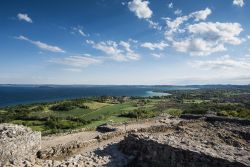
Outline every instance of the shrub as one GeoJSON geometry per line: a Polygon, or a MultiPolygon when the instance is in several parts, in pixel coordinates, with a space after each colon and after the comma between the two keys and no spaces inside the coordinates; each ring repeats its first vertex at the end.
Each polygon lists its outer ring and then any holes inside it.
{"type": "Polygon", "coordinates": [[[51,129],[72,129],[77,127],[78,125],[79,127],[79,123],[66,120],[61,120],[57,117],[50,117],[48,121],[46,123],[47,127],[49,127],[51,129]]]}
{"type": "Polygon", "coordinates": [[[221,111],[216,113],[218,114],[216,115],[221,116],[226,116],[226,117],[230,115],[225,111],[221,111]]]}
{"type": "Polygon", "coordinates": [[[70,105],[66,103],[61,103],[63,104],[54,105],[51,107],[50,108],[51,110],[56,111],[68,111],[74,109],[74,106],[70,105]]]}
{"type": "Polygon", "coordinates": [[[125,112],[119,115],[121,117],[135,118],[139,119],[144,118],[149,118],[153,117],[157,115],[154,111],[142,109],[135,109],[137,110],[129,111],[130,112],[125,112]]]}
{"type": "Polygon", "coordinates": [[[51,110],[56,111],[69,111],[77,107],[84,109],[88,109],[89,107],[85,105],[78,101],[67,101],[69,102],[65,102],[55,105],[54,105],[51,107],[50,108],[51,110]]]}
{"type": "Polygon", "coordinates": [[[236,117],[238,116],[238,113],[235,111],[228,111],[229,116],[236,117]]]}
{"type": "Polygon", "coordinates": [[[245,109],[243,110],[239,110],[238,113],[238,117],[245,118],[250,118],[250,110],[249,109],[245,109]]]}
{"type": "Polygon", "coordinates": [[[164,112],[173,116],[178,117],[182,114],[182,110],[178,109],[173,109],[175,108],[171,109],[171,108],[167,110],[164,112]]]}

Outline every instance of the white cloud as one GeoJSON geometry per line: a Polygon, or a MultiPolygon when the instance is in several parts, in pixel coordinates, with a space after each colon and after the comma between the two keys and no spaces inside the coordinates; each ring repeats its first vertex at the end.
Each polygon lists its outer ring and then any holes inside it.
{"type": "Polygon", "coordinates": [[[95,58],[94,57],[87,54],[83,55],[80,55],[72,56],[61,58],[59,58],[51,59],[49,62],[57,64],[69,66],[70,66],[75,68],[66,68],[68,69],[72,69],[69,71],[77,71],[81,70],[78,68],[84,68],[89,66],[90,65],[99,64],[103,62],[99,59],[95,58]]]}
{"type": "Polygon", "coordinates": [[[64,53],[65,51],[59,47],[57,46],[48,45],[48,44],[38,41],[34,41],[24,36],[20,35],[19,37],[16,37],[16,39],[23,40],[28,42],[34,45],[43,50],[54,52],[59,52],[64,53]]]}
{"type": "Polygon", "coordinates": [[[73,72],[82,72],[82,69],[78,68],[65,68],[62,70],[73,72]]]}
{"type": "Polygon", "coordinates": [[[213,12],[208,8],[204,9],[206,10],[202,10],[195,12],[191,13],[189,16],[189,17],[193,17],[195,20],[196,21],[204,20],[202,21],[206,20],[206,18],[213,12]]]}
{"type": "Polygon", "coordinates": [[[186,31],[183,29],[181,29],[179,28],[181,24],[182,24],[190,18],[187,16],[180,16],[182,17],[177,17],[176,19],[172,21],[170,18],[166,18],[166,22],[168,29],[165,33],[165,36],[167,40],[172,41],[173,39],[173,33],[177,32],[181,33],[186,31]]]}
{"type": "Polygon", "coordinates": [[[186,39],[178,41],[173,41],[172,45],[176,50],[180,52],[189,53],[192,55],[201,56],[205,56],[216,52],[225,51],[226,49],[225,44],[237,45],[241,44],[242,40],[238,37],[239,35],[242,31],[241,25],[238,23],[222,23],[218,22],[214,23],[210,22],[202,22],[196,24],[190,25],[189,24],[187,28],[189,35],[186,39]]]}
{"type": "Polygon", "coordinates": [[[226,69],[243,68],[250,68],[250,57],[245,56],[245,57],[237,59],[234,59],[227,55],[220,57],[214,60],[196,61],[190,62],[191,66],[198,68],[205,69],[205,70],[214,69],[226,69]]]}
{"type": "Polygon", "coordinates": [[[195,39],[190,38],[192,39],[187,39],[180,41],[173,41],[172,45],[177,51],[185,53],[189,53],[190,55],[199,56],[203,56],[211,54],[217,52],[221,51],[225,51],[227,49],[221,44],[217,45],[214,43],[205,41],[204,39],[200,38],[193,38],[195,39]]]}
{"type": "Polygon", "coordinates": [[[238,7],[243,7],[244,5],[244,0],[233,0],[233,5],[240,6],[238,7]]]}
{"type": "Polygon", "coordinates": [[[120,41],[120,43],[118,43],[114,41],[108,41],[104,42],[104,41],[98,43],[94,43],[96,42],[90,40],[86,40],[86,43],[90,44],[94,48],[103,52],[110,56],[111,56],[112,59],[118,61],[138,60],[140,59],[140,55],[134,52],[131,48],[131,46],[129,42],[120,41]]]}
{"type": "Polygon", "coordinates": [[[169,18],[162,18],[166,20],[167,30],[165,33],[165,36],[167,40],[171,41],[173,40],[173,36],[175,32],[181,33],[185,32],[185,27],[184,29],[182,28],[181,30],[180,26],[185,22],[192,18],[193,19],[196,21],[204,20],[213,12],[208,8],[206,8],[206,9],[194,12],[193,12],[188,15],[177,17],[177,18],[173,20],[169,18]]]}
{"type": "Polygon", "coordinates": [[[164,18],[166,21],[167,29],[165,32],[165,37],[170,43],[173,48],[180,52],[187,53],[198,56],[202,56],[209,55],[213,53],[227,50],[226,44],[237,45],[241,44],[245,40],[239,36],[243,29],[239,23],[232,23],[210,22],[204,22],[207,18],[212,12],[208,7],[206,9],[190,13],[189,15],[182,16],[177,18],[173,20],[169,18],[164,18]],[[186,22],[191,19],[199,23],[189,24],[183,24],[186,22]]]}
{"type": "Polygon", "coordinates": [[[182,14],[182,10],[178,9],[174,11],[174,14],[177,15],[181,15],[182,14]]]}
{"type": "Polygon", "coordinates": [[[153,13],[151,9],[150,9],[148,5],[149,5],[149,1],[147,0],[133,0],[129,2],[128,3],[128,7],[130,11],[135,13],[136,16],[140,19],[144,19],[149,23],[149,27],[153,29],[160,30],[162,29],[162,25],[161,27],[158,22],[154,22],[154,21],[150,19],[153,13]]]}
{"type": "Polygon", "coordinates": [[[210,22],[202,22],[197,24],[189,25],[187,28],[189,32],[195,36],[202,37],[204,40],[209,41],[216,43],[226,43],[236,45],[240,44],[242,42],[240,38],[238,38],[239,35],[243,30],[240,24],[238,23],[228,23],[214,22],[216,23],[210,22]]]}
{"type": "Polygon", "coordinates": [[[156,43],[146,42],[142,44],[141,43],[141,47],[147,48],[151,50],[157,50],[155,49],[163,50],[164,48],[168,46],[168,44],[162,41],[158,43],[156,43]]]}
{"type": "Polygon", "coordinates": [[[114,60],[119,61],[126,61],[126,57],[122,54],[122,50],[118,49],[118,44],[116,42],[112,41],[102,42],[96,43],[92,41],[87,40],[86,42],[89,44],[91,44],[93,48],[98,49],[96,50],[100,50],[102,51],[108,55],[110,55],[114,60]]]}
{"type": "Polygon", "coordinates": [[[171,18],[166,18],[166,23],[168,28],[172,31],[177,31],[177,30],[181,24],[182,24],[190,18],[187,16],[180,16],[182,17],[178,17],[174,20],[169,19],[171,18]]]}
{"type": "Polygon", "coordinates": [[[130,11],[135,13],[136,16],[140,19],[147,19],[151,18],[151,17],[153,13],[149,7],[148,8],[149,2],[150,1],[144,0],[133,0],[129,2],[128,3],[128,7],[130,11]]]}
{"type": "Polygon", "coordinates": [[[71,33],[74,34],[78,34],[85,37],[89,35],[87,34],[83,31],[83,30],[82,26],[75,26],[77,27],[72,27],[72,29],[71,33]]]}
{"type": "Polygon", "coordinates": [[[127,42],[121,41],[120,44],[120,46],[123,46],[126,52],[125,55],[126,53],[126,57],[132,60],[139,60],[140,56],[140,55],[134,52],[130,47],[131,47],[129,42],[127,42]]]}
{"type": "Polygon", "coordinates": [[[162,26],[158,25],[160,24],[149,19],[145,20],[149,23],[149,27],[157,30],[161,30],[162,28],[162,26]]]}
{"type": "Polygon", "coordinates": [[[151,54],[151,55],[156,58],[158,59],[162,57],[162,54],[154,53],[151,54]]]}
{"type": "Polygon", "coordinates": [[[246,38],[250,40],[250,36],[246,36],[248,37],[246,38]]]}
{"type": "Polygon", "coordinates": [[[173,7],[173,3],[172,2],[168,4],[168,8],[172,9],[173,7]]]}
{"type": "Polygon", "coordinates": [[[22,20],[30,23],[34,22],[32,20],[28,15],[29,14],[25,14],[19,13],[18,12],[17,17],[21,22],[22,20]]]}

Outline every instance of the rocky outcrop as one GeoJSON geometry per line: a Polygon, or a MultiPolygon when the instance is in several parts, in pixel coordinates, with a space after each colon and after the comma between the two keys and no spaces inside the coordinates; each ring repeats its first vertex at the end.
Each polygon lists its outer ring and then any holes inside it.
{"type": "Polygon", "coordinates": [[[71,155],[79,149],[82,148],[80,149],[87,147],[91,145],[99,143],[97,139],[90,139],[92,140],[84,141],[73,141],[63,145],[61,144],[59,144],[55,146],[39,150],[37,153],[37,157],[41,159],[52,159],[60,157],[70,156],[71,155]]]}
{"type": "Polygon", "coordinates": [[[235,123],[243,125],[243,126],[250,125],[250,119],[235,118],[227,117],[213,116],[209,115],[205,115],[191,114],[182,114],[180,117],[180,118],[189,120],[196,119],[204,119],[205,121],[212,122],[224,122],[235,123]]]}
{"type": "Polygon", "coordinates": [[[101,134],[99,135],[95,138],[90,140],[84,141],[73,141],[63,145],[62,144],[58,144],[58,145],[52,147],[46,148],[39,150],[37,154],[38,158],[45,159],[56,159],[54,158],[69,156],[76,152],[80,149],[83,149],[92,145],[96,145],[100,142],[114,138],[125,134],[125,132],[121,131],[113,131],[115,132],[110,132],[101,134]]]}
{"type": "Polygon", "coordinates": [[[138,132],[129,134],[124,140],[120,142],[120,149],[128,155],[134,156],[135,158],[128,166],[145,166],[174,167],[179,166],[184,167],[188,166],[199,167],[250,167],[250,150],[249,139],[246,135],[250,131],[250,127],[237,124],[233,124],[226,122],[208,122],[201,120],[192,120],[190,121],[182,121],[176,126],[166,126],[152,127],[147,130],[142,130],[138,132]]]}
{"type": "Polygon", "coordinates": [[[194,150],[184,147],[180,144],[168,142],[169,143],[162,143],[149,137],[148,135],[142,134],[129,134],[125,140],[121,142],[121,147],[124,152],[128,154],[137,157],[127,166],[138,166],[149,167],[153,166],[162,167],[174,167],[178,166],[183,167],[190,167],[188,166],[198,167],[249,167],[249,164],[248,164],[242,160],[241,162],[234,159],[224,159],[224,157],[219,157],[212,154],[208,154],[204,152],[200,152],[199,150],[194,150]]]}
{"type": "Polygon", "coordinates": [[[95,167],[93,166],[99,167],[103,166],[112,167],[123,167],[127,165],[130,157],[125,155],[120,151],[119,151],[117,143],[110,142],[110,143],[104,146],[101,146],[96,149],[92,150],[91,152],[87,152],[79,154],[78,154],[67,159],[59,160],[61,161],[55,160],[38,160],[37,164],[40,166],[45,167],[95,167]]]}
{"type": "Polygon", "coordinates": [[[40,145],[41,139],[41,133],[39,132],[34,132],[29,128],[22,126],[15,125],[9,124],[0,124],[0,166],[8,165],[19,166],[24,166],[25,163],[30,164],[34,163],[35,161],[37,151],[40,150],[41,144],[40,145]]]}
{"type": "MultiPolygon", "coordinates": [[[[28,128],[21,126],[5,124],[0,125],[0,166],[26,166],[64,167],[73,166],[84,166],[88,167],[97,166],[116,166],[120,167],[125,166],[159,166],[174,167],[179,166],[208,167],[212,166],[219,167],[243,167],[250,166],[250,125],[245,121],[219,118],[215,117],[209,117],[198,119],[181,119],[162,117],[148,125],[147,123],[139,125],[127,125],[131,127],[123,131],[123,124],[119,125],[114,125],[104,126],[104,131],[112,131],[110,132],[102,133],[94,138],[82,139],[77,138],[69,141],[41,149],[40,148],[41,134],[36,132],[33,132],[28,128]]],[[[66,137],[72,137],[70,134],[66,137]]]]}

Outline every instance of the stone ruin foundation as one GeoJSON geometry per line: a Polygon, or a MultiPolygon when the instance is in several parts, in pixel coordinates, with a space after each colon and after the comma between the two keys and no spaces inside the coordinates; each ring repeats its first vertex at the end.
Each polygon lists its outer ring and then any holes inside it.
{"type": "Polygon", "coordinates": [[[25,163],[30,164],[35,163],[35,160],[37,152],[41,147],[41,133],[39,132],[34,132],[29,128],[22,126],[18,125],[6,124],[0,124],[0,166],[12,165],[15,166],[25,166],[25,163]]]}
{"type": "Polygon", "coordinates": [[[84,166],[88,167],[97,166],[117,166],[166,167],[250,167],[250,120],[230,119],[211,117],[200,118],[176,119],[177,118],[170,119],[166,117],[159,120],[161,124],[148,127],[134,129],[126,132],[117,130],[101,134],[95,138],[88,141],[75,141],[56,147],[41,150],[41,134],[38,132],[34,132],[29,128],[22,126],[7,124],[0,124],[0,167],[5,166],[17,167],[21,166],[29,167],[36,166],[55,167],[84,166]],[[85,150],[87,147],[98,144],[100,142],[106,143],[102,149],[97,148],[85,153],[75,155],[78,149],[85,150]],[[59,161],[53,158],[64,156],[66,152],[67,156],[59,161]],[[118,143],[112,141],[116,136],[120,138],[118,143]]]}
{"type": "Polygon", "coordinates": [[[151,167],[151,166],[162,167],[250,167],[250,142],[249,138],[250,134],[250,126],[246,124],[234,123],[210,121],[198,120],[192,120],[190,121],[182,121],[176,126],[168,127],[170,126],[165,126],[165,131],[163,126],[156,128],[149,127],[150,131],[138,132],[131,133],[126,136],[125,139],[120,142],[120,149],[126,154],[134,157],[134,159],[130,162],[128,166],[151,167]]]}

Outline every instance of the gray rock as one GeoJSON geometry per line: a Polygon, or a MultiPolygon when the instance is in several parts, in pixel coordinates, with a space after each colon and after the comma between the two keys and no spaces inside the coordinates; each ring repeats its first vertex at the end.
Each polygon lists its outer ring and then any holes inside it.
{"type": "Polygon", "coordinates": [[[0,166],[3,165],[12,164],[16,166],[32,166],[32,165],[35,161],[37,151],[41,148],[41,133],[39,132],[34,132],[29,128],[22,126],[10,124],[0,124],[0,166]]]}

